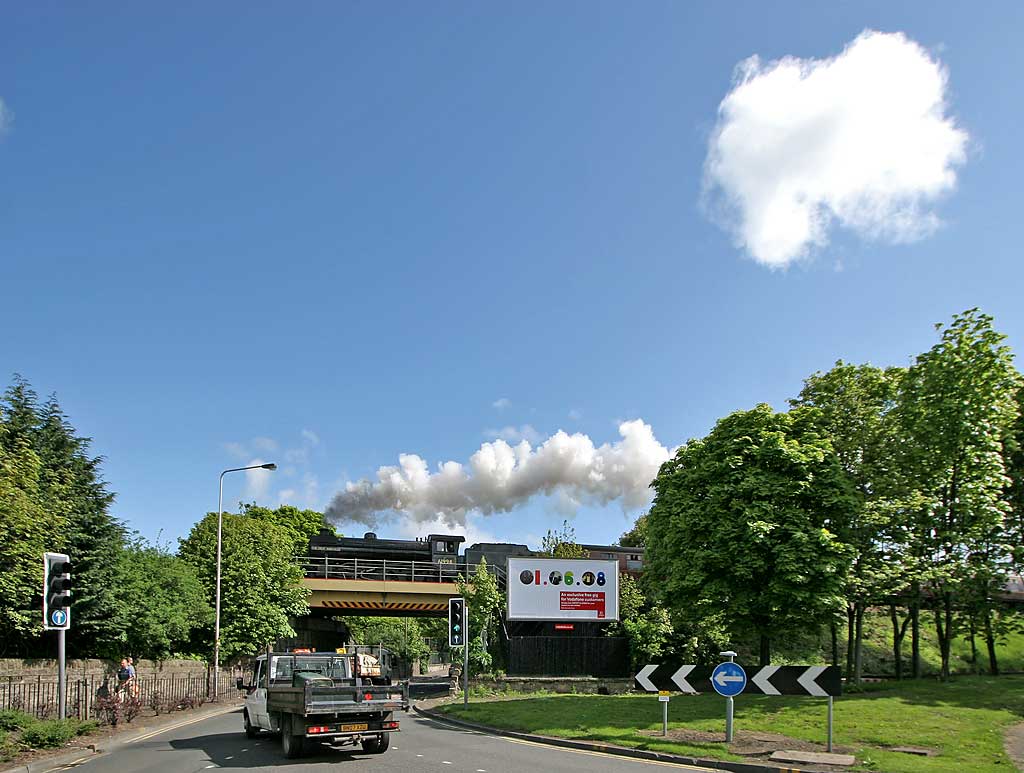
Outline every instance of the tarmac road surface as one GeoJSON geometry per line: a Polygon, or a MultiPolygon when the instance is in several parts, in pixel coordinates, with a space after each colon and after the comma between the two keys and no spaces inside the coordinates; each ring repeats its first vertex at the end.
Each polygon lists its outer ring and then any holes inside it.
{"type": "Polygon", "coordinates": [[[265,734],[252,741],[243,735],[241,709],[150,732],[132,741],[66,769],[88,773],[198,773],[209,770],[263,770],[296,773],[327,770],[343,773],[412,773],[422,771],[430,773],[639,773],[667,767],[682,771],[713,771],[664,762],[644,761],[591,752],[563,749],[456,728],[408,713],[397,714],[403,730],[391,736],[390,750],[380,755],[364,754],[358,746],[333,748],[325,744],[300,759],[288,760],[283,756],[279,739],[265,734]]]}

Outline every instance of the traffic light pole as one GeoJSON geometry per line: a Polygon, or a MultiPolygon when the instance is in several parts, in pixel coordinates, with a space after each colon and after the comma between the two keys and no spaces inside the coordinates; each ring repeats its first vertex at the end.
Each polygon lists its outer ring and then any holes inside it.
{"type": "Polygon", "coordinates": [[[464,639],[465,643],[463,649],[464,656],[463,659],[463,686],[464,706],[468,706],[468,682],[469,660],[469,645],[470,639],[468,627],[468,604],[463,603],[463,623],[464,639]]]}
{"type": "Polygon", "coordinates": [[[58,644],[58,716],[60,720],[66,719],[66,671],[65,648],[65,639],[66,631],[62,629],[57,630],[58,644]]]}

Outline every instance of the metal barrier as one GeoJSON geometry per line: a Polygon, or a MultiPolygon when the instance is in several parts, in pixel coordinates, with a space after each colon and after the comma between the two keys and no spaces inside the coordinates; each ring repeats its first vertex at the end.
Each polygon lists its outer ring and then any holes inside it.
{"type": "MultiPolygon", "coordinates": [[[[154,678],[140,677],[129,689],[129,693],[145,710],[165,713],[180,707],[193,707],[206,701],[207,681],[206,675],[185,675],[154,678]]],[[[33,680],[23,681],[10,678],[0,681],[0,709],[16,709],[43,719],[57,717],[58,687],[56,682],[38,677],[33,680]]],[[[117,679],[92,677],[85,679],[68,679],[66,686],[67,716],[79,719],[105,719],[103,700],[112,694],[117,679]]]]}
{"type": "MultiPolygon", "coordinates": [[[[478,565],[464,562],[454,563],[437,563],[425,561],[414,561],[307,556],[297,558],[306,578],[420,582],[443,583],[455,583],[460,575],[464,577],[472,576],[478,565]]],[[[505,575],[504,568],[487,564],[487,570],[503,585],[505,575]]]]}

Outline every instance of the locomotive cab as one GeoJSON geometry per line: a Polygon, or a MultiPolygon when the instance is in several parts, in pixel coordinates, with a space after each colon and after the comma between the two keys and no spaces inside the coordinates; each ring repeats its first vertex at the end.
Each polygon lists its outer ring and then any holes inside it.
{"type": "Polygon", "coordinates": [[[453,564],[457,563],[460,544],[465,541],[465,537],[452,535],[439,535],[433,534],[426,537],[430,548],[431,561],[438,564],[453,564]]]}

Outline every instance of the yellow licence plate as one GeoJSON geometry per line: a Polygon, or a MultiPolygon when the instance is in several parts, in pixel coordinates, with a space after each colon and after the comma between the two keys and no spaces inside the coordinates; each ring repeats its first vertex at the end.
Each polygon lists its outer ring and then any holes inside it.
{"type": "Polygon", "coordinates": [[[368,729],[368,723],[359,723],[357,724],[344,724],[339,727],[340,731],[344,732],[363,731],[368,729]]]}

